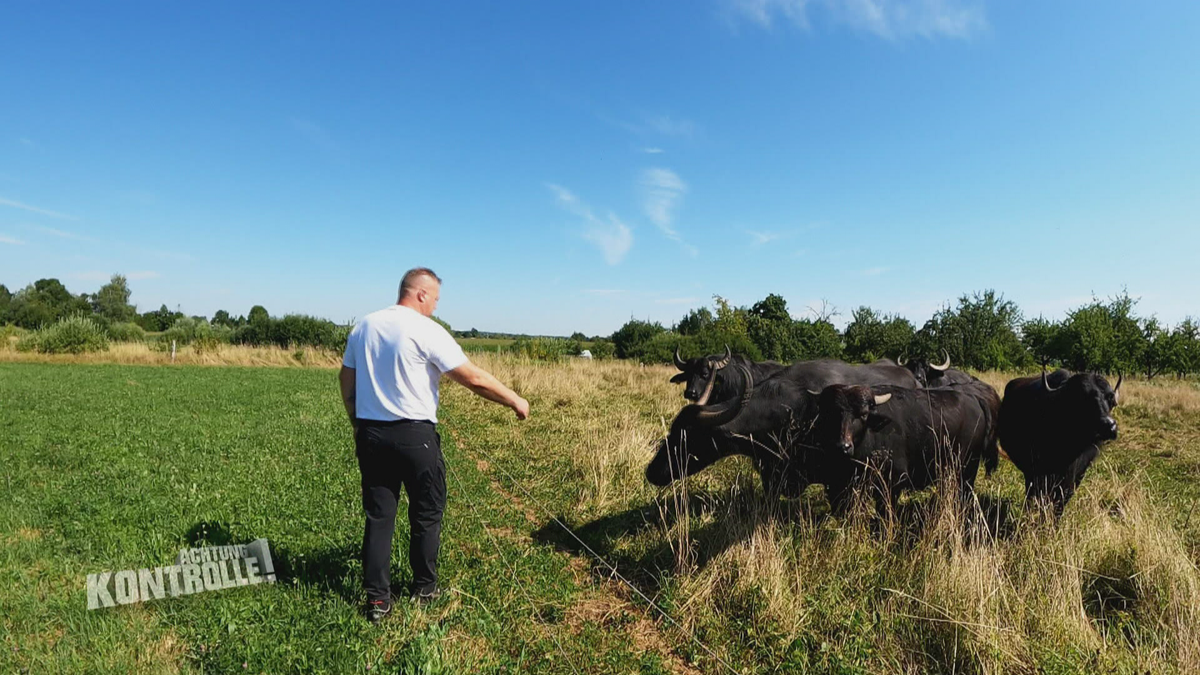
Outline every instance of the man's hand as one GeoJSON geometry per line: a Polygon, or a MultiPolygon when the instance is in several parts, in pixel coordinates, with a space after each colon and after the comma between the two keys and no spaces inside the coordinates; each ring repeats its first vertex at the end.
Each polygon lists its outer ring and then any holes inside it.
{"type": "Polygon", "coordinates": [[[527,419],[530,413],[530,405],[527,400],[522,397],[518,396],[512,407],[518,420],[523,420],[527,419]]]}

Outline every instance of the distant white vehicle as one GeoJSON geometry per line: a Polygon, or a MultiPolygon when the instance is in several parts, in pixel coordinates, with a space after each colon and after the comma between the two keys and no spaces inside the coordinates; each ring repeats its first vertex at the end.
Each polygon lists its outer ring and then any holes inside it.
{"type": "Polygon", "coordinates": [[[590,350],[585,349],[581,351],[579,357],[587,359],[592,359],[593,357],[590,350]]]}

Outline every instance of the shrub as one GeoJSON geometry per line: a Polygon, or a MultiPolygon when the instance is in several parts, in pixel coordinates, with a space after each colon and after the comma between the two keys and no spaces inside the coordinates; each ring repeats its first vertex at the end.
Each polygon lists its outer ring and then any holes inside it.
{"type": "Polygon", "coordinates": [[[140,326],[131,322],[120,322],[109,325],[107,329],[108,335],[111,340],[117,342],[141,342],[145,340],[146,331],[140,326]]]}
{"type": "Polygon", "coordinates": [[[615,357],[615,346],[611,341],[604,339],[600,339],[593,342],[589,350],[594,359],[611,359],[615,357]]]}
{"type": "Polygon", "coordinates": [[[74,354],[108,350],[109,346],[108,336],[101,325],[91,318],[81,315],[73,315],[41,329],[26,334],[17,344],[18,350],[52,354],[69,353],[74,354]]]}
{"type": "Polygon", "coordinates": [[[635,319],[629,321],[614,333],[611,338],[616,350],[617,358],[632,358],[635,351],[640,344],[649,340],[655,336],[666,331],[662,325],[656,322],[639,321],[635,319]]]}

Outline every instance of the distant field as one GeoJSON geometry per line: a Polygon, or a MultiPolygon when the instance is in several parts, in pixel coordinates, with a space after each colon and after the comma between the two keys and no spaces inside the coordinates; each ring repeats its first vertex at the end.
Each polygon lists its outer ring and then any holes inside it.
{"type": "Polygon", "coordinates": [[[495,352],[506,348],[516,341],[512,339],[492,338],[456,338],[457,341],[464,350],[468,352],[487,351],[495,352]]]}
{"type": "MultiPolygon", "coordinates": [[[[578,361],[547,365],[481,355],[477,359],[530,398],[534,415],[526,423],[448,383],[441,429],[449,470],[450,497],[444,529],[442,573],[452,592],[426,611],[400,603],[393,619],[373,631],[359,616],[361,514],[352,446],[331,369],[0,363],[0,453],[5,458],[0,486],[0,672],[367,672],[720,673],[826,672],[1167,673],[1200,670],[1200,513],[1200,388],[1193,384],[1127,382],[1118,416],[1123,436],[1105,452],[1057,529],[1022,511],[1019,474],[1009,464],[979,484],[986,512],[1003,534],[963,536],[927,496],[907,500],[909,520],[885,524],[862,515],[829,518],[818,487],[795,501],[765,504],[746,461],[727,460],[677,490],[652,490],[641,475],[651,447],[682,402],[669,368],[578,361]],[[199,542],[241,542],[268,537],[280,568],[280,583],[87,612],[84,574],[167,564],[178,549],[199,542]],[[556,516],[672,617],[663,619],[553,521],[556,516]]],[[[400,517],[393,561],[396,586],[407,582],[405,519],[400,517]]]]}

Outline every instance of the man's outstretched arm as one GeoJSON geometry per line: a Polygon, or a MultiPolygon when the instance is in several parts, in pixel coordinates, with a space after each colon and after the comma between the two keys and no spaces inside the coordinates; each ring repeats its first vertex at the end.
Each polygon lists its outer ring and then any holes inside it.
{"type": "Polygon", "coordinates": [[[466,387],[476,394],[488,400],[507,406],[514,411],[518,419],[523,420],[528,417],[530,410],[528,401],[517,394],[485,370],[468,361],[468,362],[452,370],[446,372],[446,375],[456,382],[466,387]]]}

